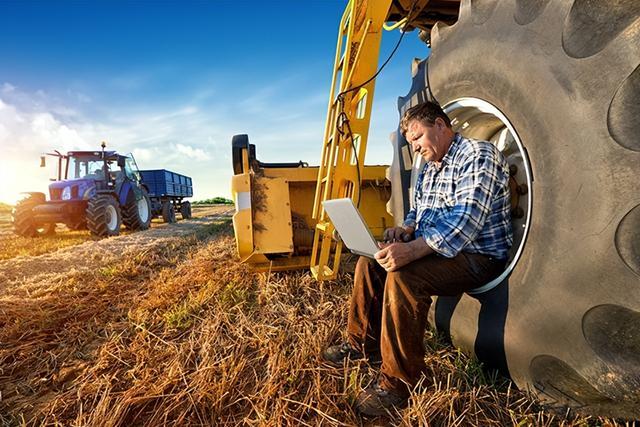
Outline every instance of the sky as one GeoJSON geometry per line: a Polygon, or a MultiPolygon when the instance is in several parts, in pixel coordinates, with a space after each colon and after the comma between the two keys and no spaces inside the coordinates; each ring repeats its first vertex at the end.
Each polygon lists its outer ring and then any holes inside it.
{"type": "MultiPolygon", "coordinates": [[[[0,202],[14,203],[22,191],[45,191],[55,172],[53,159],[40,169],[40,154],[50,151],[95,150],[106,140],[108,148],[123,153],[133,153],[140,169],[167,169],[193,177],[195,201],[217,196],[231,197],[231,137],[236,134],[248,134],[261,162],[319,162],[339,24],[347,0],[201,1],[139,1],[98,0],[40,1],[2,0],[0,10],[0,202]]],[[[408,93],[411,83],[411,59],[427,57],[428,49],[413,32],[406,34],[398,51],[377,79],[366,164],[389,164],[392,157],[389,135],[398,123],[397,98],[408,93]]],[[[397,31],[384,33],[379,62],[388,57],[401,34],[397,31]]]]}

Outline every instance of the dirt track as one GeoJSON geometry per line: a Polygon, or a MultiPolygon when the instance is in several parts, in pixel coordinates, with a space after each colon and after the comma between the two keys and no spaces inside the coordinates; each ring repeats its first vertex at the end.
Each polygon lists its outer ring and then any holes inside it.
{"type": "MultiPolygon", "coordinates": [[[[174,224],[153,223],[152,228],[143,232],[131,233],[111,238],[99,240],[89,240],[78,245],[65,248],[38,256],[22,256],[0,261],[0,293],[18,284],[22,286],[45,281],[50,283],[71,272],[79,272],[97,269],[104,265],[112,264],[119,259],[133,256],[163,245],[177,238],[196,234],[221,218],[229,217],[234,210],[228,206],[217,206],[206,208],[196,208],[193,213],[195,217],[189,220],[182,220],[174,224]]],[[[2,238],[11,238],[11,236],[2,236],[2,238]]]]}

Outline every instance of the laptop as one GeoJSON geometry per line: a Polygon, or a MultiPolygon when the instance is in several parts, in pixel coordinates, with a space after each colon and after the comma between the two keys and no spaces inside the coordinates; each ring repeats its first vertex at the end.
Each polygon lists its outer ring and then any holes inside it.
{"type": "Polygon", "coordinates": [[[374,258],[374,254],[379,251],[377,243],[366,224],[360,213],[353,203],[352,199],[348,198],[343,198],[324,201],[323,206],[325,210],[343,242],[350,251],[356,254],[374,258]]]}

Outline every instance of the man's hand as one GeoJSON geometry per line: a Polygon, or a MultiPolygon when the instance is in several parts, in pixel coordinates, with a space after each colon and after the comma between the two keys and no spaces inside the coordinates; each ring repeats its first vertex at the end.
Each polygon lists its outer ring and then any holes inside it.
{"type": "Polygon", "coordinates": [[[393,227],[385,230],[383,236],[384,241],[388,243],[399,242],[408,242],[413,240],[414,232],[414,228],[410,227],[393,227]]]}
{"type": "Polygon", "coordinates": [[[406,265],[415,260],[434,252],[427,244],[424,239],[420,238],[407,243],[400,243],[380,244],[381,250],[374,254],[376,261],[388,272],[394,271],[406,265]]]}

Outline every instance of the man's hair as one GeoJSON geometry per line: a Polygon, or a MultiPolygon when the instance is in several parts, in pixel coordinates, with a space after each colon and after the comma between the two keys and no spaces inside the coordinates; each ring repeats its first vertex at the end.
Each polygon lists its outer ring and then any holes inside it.
{"type": "Polygon", "coordinates": [[[402,135],[405,136],[408,129],[408,126],[411,121],[416,120],[428,126],[433,126],[437,118],[440,117],[445,123],[447,127],[451,127],[451,122],[449,118],[438,104],[428,101],[414,106],[405,111],[400,123],[400,127],[402,135]]]}

